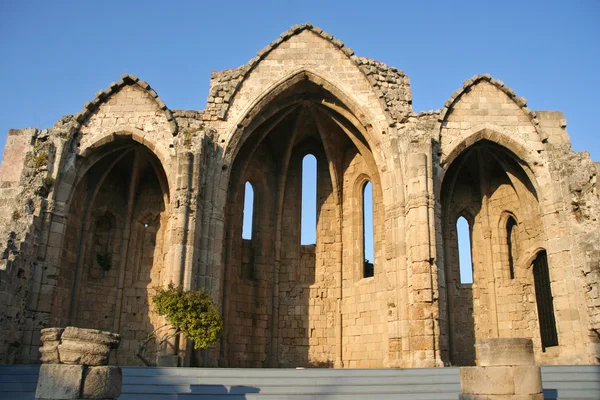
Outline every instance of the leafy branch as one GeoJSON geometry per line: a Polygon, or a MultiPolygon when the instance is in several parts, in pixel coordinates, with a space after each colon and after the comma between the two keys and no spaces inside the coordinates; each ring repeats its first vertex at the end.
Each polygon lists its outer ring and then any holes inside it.
{"type": "Polygon", "coordinates": [[[147,366],[151,365],[143,355],[152,339],[158,339],[159,346],[181,333],[194,342],[194,349],[207,348],[217,342],[223,329],[223,320],[210,294],[200,291],[192,291],[170,284],[167,288],[158,288],[156,294],[151,298],[158,314],[165,317],[167,323],[148,335],[145,341],[141,343],[136,356],[142,360],[147,366]],[[165,334],[159,337],[159,331],[169,325],[173,327],[165,334]]]}

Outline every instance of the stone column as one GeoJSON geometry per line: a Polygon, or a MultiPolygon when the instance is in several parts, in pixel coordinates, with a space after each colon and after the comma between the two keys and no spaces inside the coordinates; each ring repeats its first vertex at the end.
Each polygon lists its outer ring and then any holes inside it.
{"type": "Polygon", "coordinates": [[[88,399],[102,399],[106,400],[115,399],[121,395],[122,385],[122,372],[120,367],[107,365],[111,349],[117,348],[120,341],[120,336],[113,333],[90,329],[83,329],[72,327],[63,328],[49,328],[41,330],[41,338],[43,345],[40,349],[42,365],[40,369],[35,398],[39,400],[88,399]]]}
{"type": "Polygon", "coordinates": [[[435,330],[438,311],[434,302],[434,282],[430,233],[431,229],[430,212],[429,208],[431,200],[428,173],[428,159],[426,153],[413,153],[408,156],[407,167],[408,171],[406,213],[407,233],[406,237],[408,258],[407,274],[409,313],[409,346],[412,357],[412,367],[432,367],[439,366],[437,361],[439,352],[435,330]]]}
{"type": "MultiPolygon", "coordinates": [[[[195,282],[192,282],[194,242],[195,208],[193,201],[195,187],[193,182],[195,158],[191,151],[183,151],[177,155],[177,169],[174,190],[170,191],[173,195],[170,206],[169,227],[169,243],[167,260],[169,261],[166,267],[162,284],[165,286],[172,283],[176,286],[180,286],[188,290],[195,289],[195,282]]],[[[164,367],[177,367],[189,360],[191,353],[191,348],[183,334],[180,334],[166,342],[157,357],[157,366],[164,367]]],[[[175,331],[170,329],[170,333],[175,331]]]]}
{"type": "Polygon", "coordinates": [[[478,367],[462,367],[460,372],[461,392],[458,400],[543,400],[543,396],[540,367],[535,365],[532,339],[516,338],[478,339],[476,346],[478,367]]]}

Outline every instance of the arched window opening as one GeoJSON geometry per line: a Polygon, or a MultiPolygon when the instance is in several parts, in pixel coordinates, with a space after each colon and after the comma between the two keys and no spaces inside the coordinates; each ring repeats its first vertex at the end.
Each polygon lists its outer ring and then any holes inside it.
{"type": "Polygon", "coordinates": [[[251,183],[248,180],[245,184],[244,193],[243,223],[242,230],[242,244],[241,249],[242,253],[241,258],[241,278],[252,280],[255,279],[254,251],[253,235],[254,231],[254,207],[255,203],[254,194],[254,189],[251,183]]]}
{"type": "Polygon", "coordinates": [[[458,218],[456,225],[458,245],[459,261],[460,284],[473,284],[473,268],[471,254],[472,250],[470,232],[470,227],[468,221],[462,216],[458,218]]]}
{"type": "Polygon", "coordinates": [[[301,219],[301,245],[316,244],[317,219],[317,161],[314,155],[308,154],[302,159],[302,176],[301,219]]]}
{"type": "Polygon", "coordinates": [[[245,185],[243,216],[242,238],[244,239],[251,240],[252,238],[253,225],[254,203],[254,192],[252,184],[250,182],[246,182],[245,185]]]}
{"type": "Polygon", "coordinates": [[[533,272],[539,323],[542,346],[543,352],[547,347],[558,346],[558,339],[553,304],[553,299],[551,289],[548,265],[546,251],[541,251],[533,262],[533,272]]]}
{"type": "Polygon", "coordinates": [[[363,274],[365,278],[374,276],[374,249],[373,216],[373,204],[372,185],[370,181],[367,181],[363,188],[362,199],[363,237],[363,253],[364,257],[363,274]]]}
{"type": "Polygon", "coordinates": [[[518,257],[517,250],[518,241],[517,236],[517,223],[513,217],[509,217],[507,221],[506,227],[507,243],[508,255],[509,267],[510,279],[514,279],[514,260],[518,257]]]}

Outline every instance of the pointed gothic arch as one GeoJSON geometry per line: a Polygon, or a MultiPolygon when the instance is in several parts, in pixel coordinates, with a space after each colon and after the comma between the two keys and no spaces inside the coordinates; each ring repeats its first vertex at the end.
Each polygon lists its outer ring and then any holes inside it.
{"type": "Polygon", "coordinates": [[[543,242],[543,226],[537,190],[529,178],[527,165],[509,149],[486,139],[479,138],[455,156],[445,172],[441,193],[445,269],[446,281],[443,289],[448,300],[448,313],[450,345],[449,354],[450,362],[461,365],[473,364],[475,359],[474,346],[476,339],[490,334],[501,337],[513,336],[521,329],[524,335],[528,330],[528,322],[537,320],[536,310],[529,304],[514,300],[525,294],[518,291],[532,292],[533,277],[518,268],[523,268],[517,261],[515,254],[509,267],[510,251],[505,246],[511,241],[506,237],[510,228],[516,228],[516,220],[505,210],[509,210],[524,219],[521,223],[528,224],[529,230],[520,232],[519,245],[524,248],[537,247],[543,242]],[[473,286],[460,286],[460,274],[458,269],[457,242],[453,225],[465,209],[469,210],[472,246],[473,286]],[[524,316],[522,320],[513,320],[507,309],[516,309],[524,316]]]}
{"type": "MultiPolygon", "coordinates": [[[[347,214],[352,226],[354,219],[344,208],[351,207],[348,199],[361,197],[353,188],[359,175],[368,174],[373,185],[373,195],[379,211],[382,195],[376,157],[371,148],[373,138],[369,133],[371,128],[360,122],[366,116],[352,104],[348,105],[337,96],[343,93],[321,78],[306,71],[301,71],[273,88],[259,100],[246,115],[227,147],[223,158],[230,164],[227,209],[232,211],[226,216],[225,265],[223,295],[226,331],[237,332],[236,324],[244,324],[244,319],[264,319],[270,328],[268,337],[258,336],[259,331],[249,330],[234,336],[226,333],[222,343],[221,356],[229,365],[246,366],[278,365],[283,366],[311,365],[315,363],[333,363],[342,358],[341,332],[332,326],[321,330],[320,337],[308,335],[316,322],[306,317],[316,309],[327,310],[325,315],[331,320],[342,321],[334,306],[342,297],[342,287],[334,282],[342,282],[342,246],[353,246],[352,234],[343,239],[343,220],[347,214]],[[264,192],[265,215],[257,222],[257,227],[268,246],[263,247],[261,260],[255,256],[256,269],[262,271],[253,286],[251,301],[266,305],[241,317],[239,301],[247,290],[238,270],[248,256],[236,242],[239,218],[238,214],[241,183],[250,179],[263,180],[269,189],[264,192]],[[317,160],[317,228],[315,244],[301,245],[300,232],[302,160],[306,154],[313,154],[317,160]],[[310,347],[325,339],[338,344],[321,355],[312,354],[310,347]],[[242,347],[232,344],[233,339],[261,344],[250,351],[244,350],[246,361],[241,361],[242,347]],[[298,311],[293,329],[286,316],[290,307],[298,311]],[[325,288],[320,292],[309,290],[315,285],[325,288]],[[307,345],[296,344],[304,336],[307,345]],[[287,337],[290,328],[298,332],[287,337]]],[[[380,211],[376,214],[380,224],[383,217],[380,211]]],[[[383,246],[378,242],[376,252],[383,246]]]]}
{"type": "Polygon", "coordinates": [[[137,365],[139,361],[132,350],[140,335],[149,333],[163,323],[148,312],[152,288],[161,285],[167,267],[164,263],[167,249],[167,228],[169,217],[169,188],[165,172],[160,161],[148,148],[130,139],[123,139],[100,146],[85,159],[81,159],[71,168],[69,177],[59,182],[57,191],[65,192],[66,213],[63,235],[51,231],[49,241],[57,240],[60,245],[60,265],[53,295],[53,304],[49,318],[57,325],[73,325],[117,332],[122,335],[122,342],[130,342],[117,355],[119,364],[137,365]]]}

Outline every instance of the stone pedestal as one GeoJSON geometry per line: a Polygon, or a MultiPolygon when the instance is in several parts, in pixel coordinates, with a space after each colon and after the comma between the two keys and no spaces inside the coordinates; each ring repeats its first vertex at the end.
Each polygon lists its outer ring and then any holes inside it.
{"type": "Polygon", "coordinates": [[[111,350],[118,347],[120,335],[97,330],[68,327],[66,329],[58,328],[50,328],[42,330],[41,338],[43,345],[40,351],[42,355],[41,360],[43,364],[40,369],[35,398],[39,400],[80,399],[115,399],[120,396],[122,387],[122,372],[120,367],[106,365],[111,350]]]}
{"type": "Polygon", "coordinates": [[[495,339],[484,339],[478,340],[476,345],[477,351],[478,367],[461,367],[460,376],[461,388],[462,392],[459,396],[459,400],[543,400],[540,368],[535,363],[532,340],[528,339],[516,338],[499,338],[495,339]]]}
{"type": "Polygon", "coordinates": [[[35,398],[39,400],[78,399],[115,399],[120,396],[122,387],[122,372],[120,367],[112,366],[91,366],[60,364],[43,364],[40,369],[35,398]]]}

